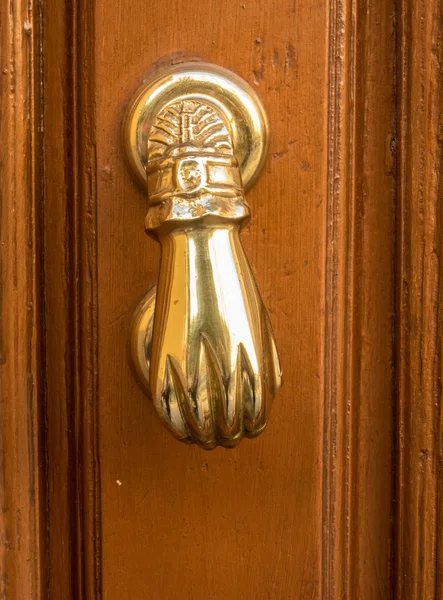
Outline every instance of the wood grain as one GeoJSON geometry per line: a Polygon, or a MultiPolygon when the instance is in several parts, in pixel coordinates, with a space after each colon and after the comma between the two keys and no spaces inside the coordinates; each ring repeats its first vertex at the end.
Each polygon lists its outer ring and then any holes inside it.
{"type": "Polygon", "coordinates": [[[44,522],[45,498],[43,432],[43,395],[41,369],[44,359],[41,324],[40,264],[39,195],[39,143],[37,132],[40,108],[36,91],[38,86],[39,57],[35,42],[38,35],[33,28],[35,3],[14,0],[0,5],[0,55],[1,65],[0,126],[1,252],[0,275],[0,411],[0,598],[41,598],[45,589],[43,562],[45,551],[45,529],[44,522]]]}
{"type": "Polygon", "coordinates": [[[402,0],[398,16],[399,26],[398,78],[399,94],[398,130],[400,135],[398,185],[398,293],[397,300],[398,336],[397,360],[398,382],[397,407],[398,411],[397,452],[398,465],[397,484],[395,597],[402,600],[431,600],[443,597],[443,487],[442,353],[443,297],[442,275],[443,239],[442,219],[443,201],[442,177],[443,169],[443,58],[442,39],[443,5],[442,1],[418,2],[402,0]]]}

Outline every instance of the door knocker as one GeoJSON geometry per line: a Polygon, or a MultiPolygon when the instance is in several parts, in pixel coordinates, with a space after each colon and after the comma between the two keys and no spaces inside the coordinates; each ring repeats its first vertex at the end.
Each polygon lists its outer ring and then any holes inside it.
{"type": "Polygon", "coordinates": [[[129,164],[142,185],[147,189],[149,207],[145,221],[146,233],[161,243],[161,262],[157,286],[148,293],[136,312],[132,325],[130,343],[132,358],[140,383],[151,397],[160,417],[176,438],[211,450],[216,446],[233,447],[244,437],[256,437],[265,428],[272,401],[281,384],[281,369],[270,322],[240,240],[240,231],[249,218],[250,210],[245,200],[245,191],[251,187],[262,169],[267,148],[268,126],[263,106],[249,85],[231,72],[209,64],[189,63],[172,67],[157,74],[143,85],[130,106],[123,127],[123,141],[129,164]]]}

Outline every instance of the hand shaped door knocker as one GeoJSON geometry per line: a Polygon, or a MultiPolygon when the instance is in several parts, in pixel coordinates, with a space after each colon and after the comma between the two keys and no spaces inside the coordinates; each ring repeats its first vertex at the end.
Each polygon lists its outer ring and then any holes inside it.
{"type": "Polygon", "coordinates": [[[281,369],[270,322],[240,240],[240,231],[249,218],[250,210],[244,196],[261,171],[266,154],[268,127],[263,107],[250,86],[226,69],[202,63],[189,63],[176,66],[156,74],[139,90],[128,111],[123,129],[124,146],[131,168],[147,190],[149,207],[145,222],[146,232],[161,244],[161,262],[157,287],[148,293],[135,314],[131,332],[131,355],[141,384],[151,397],[160,417],[176,438],[210,449],[218,445],[233,447],[244,437],[255,437],[265,428],[272,401],[281,384],[281,369]]]}

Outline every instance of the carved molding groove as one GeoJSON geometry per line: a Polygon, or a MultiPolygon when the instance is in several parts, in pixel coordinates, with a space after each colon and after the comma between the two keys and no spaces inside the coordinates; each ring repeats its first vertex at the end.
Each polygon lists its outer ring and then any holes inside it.
{"type": "Polygon", "coordinates": [[[386,598],[390,597],[392,553],[391,532],[393,498],[392,485],[393,327],[392,316],[394,311],[395,179],[395,107],[392,101],[395,94],[393,73],[395,54],[393,14],[395,10],[395,1],[361,2],[335,0],[329,3],[329,43],[328,168],[325,245],[325,280],[323,494],[322,599],[386,598]]]}
{"type": "Polygon", "coordinates": [[[398,202],[397,343],[396,413],[398,422],[395,433],[396,466],[395,563],[395,598],[399,600],[436,600],[443,597],[443,430],[442,385],[443,361],[442,346],[443,308],[442,266],[443,256],[443,134],[443,50],[442,39],[443,3],[439,0],[424,2],[401,0],[398,12],[398,112],[399,152],[397,186],[398,202]]]}

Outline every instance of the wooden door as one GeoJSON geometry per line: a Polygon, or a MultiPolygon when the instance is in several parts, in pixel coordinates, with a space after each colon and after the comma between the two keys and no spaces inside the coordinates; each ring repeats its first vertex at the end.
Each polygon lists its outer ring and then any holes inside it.
{"type": "Polygon", "coordinates": [[[1,380],[1,598],[67,600],[218,599],[443,599],[442,282],[442,1],[401,0],[263,0],[125,1],[15,0],[1,5],[1,380]],[[205,451],[179,443],[166,431],[132,375],[127,356],[127,333],[135,303],[156,281],[160,248],[143,233],[146,198],[129,173],[120,144],[120,125],[127,103],[140,83],[157,65],[200,59],[234,70],[254,87],[268,112],[272,139],[265,171],[248,196],[253,217],[242,237],[272,321],[283,364],[284,384],[265,434],[232,450],[205,451]]]}

